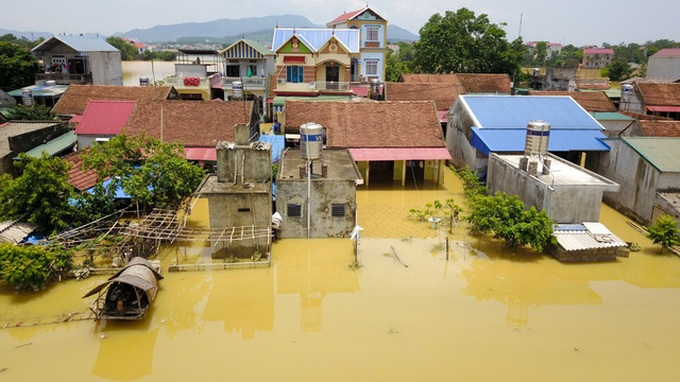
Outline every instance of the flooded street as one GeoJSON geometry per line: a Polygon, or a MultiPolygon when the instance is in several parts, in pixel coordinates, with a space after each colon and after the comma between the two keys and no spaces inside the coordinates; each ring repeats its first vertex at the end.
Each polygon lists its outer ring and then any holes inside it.
{"type": "MultiPolygon", "coordinates": [[[[446,171],[446,188],[375,188],[358,191],[359,223],[363,228],[358,254],[359,270],[348,267],[355,260],[351,239],[287,239],[274,242],[270,268],[168,273],[167,265],[206,256],[207,248],[164,247],[159,254],[165,278],[149,315],[143,322],[123,322],[65,321],[69,313],[85,311],[91,300],[79,298],[106,278],[101,276],[63,282],[37,294],[16,294],[0,283],[0,329],[0,365],[0,381],[45,380],[136,381],[224,380],[343,381],[404,381],[425,380],[678,381],[680,376],[677,360],[680,355],[680,257],[665,254],[625,222],[626,218],[605,206],[600,220],[622,239],[639,243],[644,250],[611,263],[563,265],[550,257],[519,250],[506,250],[500,242],[467,235],[465,228],[434,229],[427,223],[406,220],[409,208],[423,208],[427,202],[452,198],[462,205],[462,188],[451,172],[446,171]],[[444,245],[447,234],[451,241],[448,261],[444,245]]],[[[205,205],[197,204],[192,224],[204,224],[205,205]]]]}
{"type": "Polygon", "coordinates": [[[150,81],[162,81],[166,76],[175,75],[174,62],[158,61],[122,61],[123,79],[123,86],[140,86],[139,79],[141,77],[148,77],[150,81]]]}

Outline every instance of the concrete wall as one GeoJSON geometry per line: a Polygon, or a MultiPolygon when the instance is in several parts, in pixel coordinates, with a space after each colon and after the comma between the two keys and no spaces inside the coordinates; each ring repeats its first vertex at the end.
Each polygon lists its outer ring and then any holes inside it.
{"type": "Polygon", "coordinates": [[[85,135],[79,134],[77,138],[78,149],[83,149],[97,143],[95,139],[101,138],[110,139],[116,136],[114,135],[85,135]]]}
{"type": "Polygon", "coordinates": [[[605,143],[611,146],[611,151],[590,154],[586,164],[587,168],[620,184],[620,191],[616,193],[608,193],[604,195],[604,201],[627,215],[635,217],[644,224],[651,224],[653,208],[658,190],[677,188],[680,183],[680,173],[661,173],[645,160],[634,150],[621,139],[605,139],[605,143]]]}
{"type": "MultiPolygon", "coordinates": [[[[599,221],[600,209],[603,196],[603,187],[599,186],[582,184],[561,184],[557,182],[551,185],[547,184],[499,158],[498,154],[492,154],[489,161],[487,187],[490,193],[504,192],[510,195],[518,195],[528,209],[532,205],[538,210],[545,210],[552,220],[558,223],[571,223],[594,222],[599,221]]],[[[550,157],[553,161],[558,160],[554,157],[550,157]]]]}
{"type": "Polygon", "coordinates": [[[475,124],[470,114],[461,101],[457,100],[449,111],[446,138],[447,147],[452,157],[452,162],[457,169],[469,166],[472,171],[477,170],[481,173],[485,172],[485,168],[487,167],[488,159],[485,155],[474,148],[471,144],[471,127],[475,124]]]}
{"type": "Polygon", "coordinates": [[[231,183],[256,182],[254,183],[270,182],[272,173],[271,150],[251,150],[252,144],[244,146],[236,146],[232,149],[227,148],[226,145],[219,144],[217,150],[217,161],[218,166],[217,173],[220,181],[231,183]]]}
{"type": "MultiPolygon", "coordinates": [[[[270,226],[271,222],[272,209],[271,186],[268,190],[254,190],[250,192],[241,192],[206,194],[208,200],[210,225],[211,229],[230,227],[270,226]]],[[[243,258],[251,257],[257,249],[263,255],[268,252],[268,238],[261,238],[253,240],[240,240],[229,243],[219,242],[215,247],[212,258],[225,258],[233,256],[243,258]]]]}
{"type": "Polygon", "coordinates": [[[648,63],[646,78],[656,78],[671,79],[675,80],[680,78],[680,57],[650,57],[648,63]]]}
{"type": "Polygon", "coordinates": [[[604,134],[609,137],[626,136],[631,136],[633,125],[637,125],[637,121],[619,120],[597,120],[605,129],[604,134]]]}
{"type": "Polygon", "coordinates": [[[28,151],[46,142],[56,138],[68,132],[68,122],[62,122],[37,130],[28,131],[22,134],[11,136],[6,138],[8,142],[10,152],[4,157],[0,158],[0,174],[6,173],[15,176],[19,175],[18,171],[14,165],[14,158],[20,153],[28,151]]]}
{"type": "MultiPolygon", "coordinates": [[[[349,180],[313,178],[311,190],[311,227],[310,238],[348,237],[355,225],[356,217],[356,184],[354,180],[349,180]],[[332,217],[332,204],[341,204],[345,206],[345,217],[332,217]]],[[[307,238],[307,216],[308,210],[307,201],[308,183],[306,177],[297,179],[278,179],[277,184],[277,212],[282,215],[283,221],[279,237],[284,238],[307,238]],[[299,217],[288,216],[288,204],[300,204],[302,213],[299,217]]]]}
{"type": "Polygon", "coordinates": [[[89,63],[92,74],[93,84],[98,85],[112,85],[123,86],[122,66],[120,50],[113,52],[91,52],[89,55],[89,63]]]}

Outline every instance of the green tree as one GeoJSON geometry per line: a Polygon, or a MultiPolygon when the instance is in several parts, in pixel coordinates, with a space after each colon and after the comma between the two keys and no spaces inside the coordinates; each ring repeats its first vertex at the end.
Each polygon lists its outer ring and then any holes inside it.
{"type": "Polygon", "coordinates": [[[39,69],[37,61],[32,55],[29,49],[13,42],[5,41],[0,41],[0,89],[9,91],[33,84],[35,75],[39,69]]]}
{"type": "Polygon", "coordinates": [[[547,58],[547,43],[544,41],[540,41],[535,44],[534,51],[534,65],[544,66],[545,62],[547,58]]]}
{"type": "Polygon", "coordinates": [[[71,254],[60,248],[50,248],[43,246],[31,245],[33,246],[19,246],[11,244],[0,245],[0,279],[4,280],[10,286],[18,290],[30,290],[37,291],[46,287],[48,283],[62,277],[71,269],[73,264],[71,254]]]}
{"type": "Polygon", "coordinates": [[[493,234],[495,238],[503,239],[506,246],[511,247],[526,245],[530,245],[534,251],[541,252],[556,243],[553,235],[552,222],[545,211],[537,211],[533,206],[525,211],[524,205],[517,197],[498,192],[493,195],[484,195],[476,197],[470,204],[471,214],[466,217],[472,232],[478,234],[493,234]]]}
{"type": "Polygon", "coordinates": [[[608,77],[612,81],[621,81],[629,78],[632,72],[630,65],[624,60],[620,59],[611,62],[604,70],[604,76],[608,77]]]}
{"type": "Polygon", "coordinates": [[[11,110],[9,116],[8,116],[10,120],[40,121],[47,121],[58,120],[51,111],[51,109],[45,105],[35,104],[31,106],[27,106],[20,104],[16,106],[16,108],[11,110]]]}
{"type": "Polygon", "coordinates": [[[175,143],[165,143],[145,136],[133,137],[122,134],[113,138],[104,144],[92,146],[90,151],[83,156],[84,169],[96,169],[100,181],[110,177],[120,179],[123,190],[131,196],[134,202],[144,206],[151,206],[162,207],[179,202],[184,197],[192,193],[202,180],[205,171],[183,158],[183,146],[175,143]]]}
{"type": "Polygon", "coordinates": [[[654,244],[661,244],[662,248],[662,253],[667,249],[673,246],[680,244],[680,229],[678,228],[678,224],[672,216],[668,215],[664,215],[658,218],[656,223],[648,228],[648,233],[647,237],[652,240],[654,244]]]}
{"type": "Polygon", "coordinates": [[[130,44],[129,42],[117,37],[112,36],[108,38],[107,37],[106,41],[113,46],[118,49],[121,53],[121,59],[125,61],[129,61],[134,60],[138,52],[134,45],[130,44]]]}
{"type": "Polygon", "coordinates": [[[73,207],[68,203],[74,192],[68,181],[70,164],[59,157],[51,157],[44,152],[40,158],[34,158],[24,154],[19,154],[19,160],[15,162],[21,171],[21,175],[14,180],[5,174],[0,179],[0,218],[7,219],[23,219],[38,226],[38,230],[45,234],[50,234],[61,230],[67,227],[73,213],[73,207]]]}
{"type": "Polygon", "coordinates": [[[519,68],[519,63],[526,48],[520,38],[510,43],[506,39],[506,34],[501,25],[491,23],[486,14],[477,16],[467,8],[460,8],[456,12],[446,11],[444,16],[435,13],[420,30],[420,40],[415,43],[415,65],[418,71],[428,73],[448,73],[452,72],[467,73],[507,73],[511,75],[519,68]]]}

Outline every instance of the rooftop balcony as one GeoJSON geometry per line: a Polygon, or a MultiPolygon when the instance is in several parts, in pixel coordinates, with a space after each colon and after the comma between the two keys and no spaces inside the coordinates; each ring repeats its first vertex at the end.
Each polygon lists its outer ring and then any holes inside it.
{"type": "Polygon", "coordinates": [[[42,72],[40,73],[36,73],[36,81],[54,81],[58,84],[62,85],[77,84],[92,84],[93,82],[92,73],[86,74],[63,73],[59,72],[42,72]]]}
{"type": "Polygon", "coordinates": [[[263,91],[267,88],[266,79],[265,77],[248,77],[244,78],[236,77],[222,77],[222,88],[225,90],[233,90],[233,83],[238,81],[242,82],[243,90],[254,90],[263,91]]]}

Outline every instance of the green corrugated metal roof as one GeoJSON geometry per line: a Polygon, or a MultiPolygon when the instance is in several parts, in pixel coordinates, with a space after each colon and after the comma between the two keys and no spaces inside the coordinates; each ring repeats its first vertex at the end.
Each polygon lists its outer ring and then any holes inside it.
{"type": "Polygon", "coordinates": [[[44,144],[38,146],[31,150],[26,152],[26,154],[35,158],[41,157],[42,152],[45,151],[49,155],[54,155],[62,152],[72,146],[77,142],[77,138],[74,131],[69,131],[69,132],[54,139],[44,144]]]}
{"type": "Polygon", "coordinates": [[[616,112],[593,112],[592,114],[595,119],[599,121],[611,121],[615,120],[624,121],[634,121],[635,119],[620,113],[616,112]]]}
{"type": "Polygon", "coordinates": [[[631,147],[660,172],[680,172],[680,138],[660,137],[622,137],[620,138],[631,147]]]}

